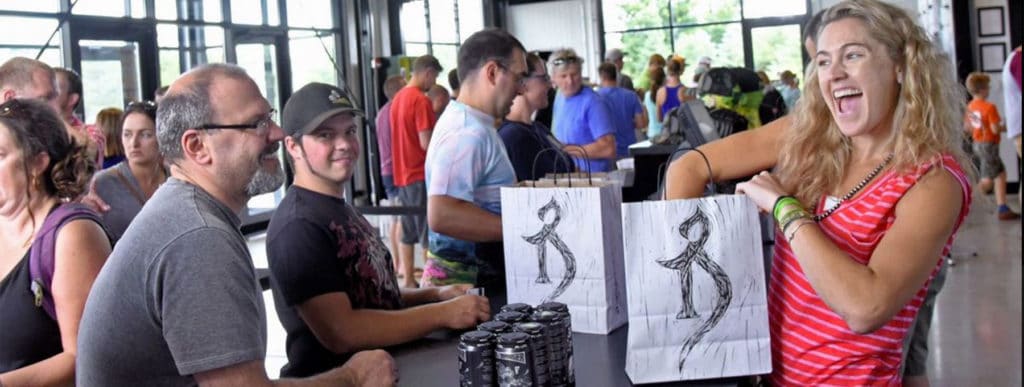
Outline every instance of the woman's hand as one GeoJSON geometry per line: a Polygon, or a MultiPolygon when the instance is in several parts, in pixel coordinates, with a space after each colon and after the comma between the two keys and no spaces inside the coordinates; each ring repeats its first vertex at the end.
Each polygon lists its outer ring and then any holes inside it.
{"type": "Polygon", "coordinates": [[[736,185],[736,193],[748,196],[758,207],[762,211],[771,214],[774,206],[779,197],[786,195],[783,191],[781,185],[775,177],[767,171],[763,171],[747,181],[736,185]]]}
{"type": "Polygon", "coordinates": [[[448,300],[453,299],[462,295],[466,295],[468,290],[474,286],[471,284],[452,284],[454,285],[449,285],[438,288],[438,292],[437,301],[444,301],[448,300]]]}

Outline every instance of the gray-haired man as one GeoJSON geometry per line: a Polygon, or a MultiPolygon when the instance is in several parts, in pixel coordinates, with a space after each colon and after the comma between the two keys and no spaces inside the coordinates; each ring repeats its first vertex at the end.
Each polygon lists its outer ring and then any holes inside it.
{"type": "Polygon", "coordinates": [[[128,228],[94,284],[83,315],[78,343],[77,382],[83,386],[144,385],[184,386],[189,385],[363,385],[368,381],[391,386],[397,373],[390,357],[381,351],[355,355],[347,365],[306,380],[269,381],[263,365],[266,349],[266,316],[261,292],[240,226],[239,214],[251,196],[275,190],[284,180],[277,154],[284,132],[273,120],[273,110],[251,78],[240,68],[224,64],[203,66],[184,74],[172,84],[157,113],[158,142],[173,176],[162,185],[128,228]]]}
{"type": "Polygon", "coordinates": [[[632,91],[634,88],[632,78],[622,72],[624,65],[623,59],[626,54],[620,49],[615,48],[608,51],[605,56],[605,61],[614,64],[617,76],[616,81],[616,86],[622,88],[632,91]]]}

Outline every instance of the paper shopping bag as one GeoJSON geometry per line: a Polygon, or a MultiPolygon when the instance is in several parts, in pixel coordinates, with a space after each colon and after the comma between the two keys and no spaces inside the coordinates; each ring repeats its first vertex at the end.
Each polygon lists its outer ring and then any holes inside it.
{"type": "Polygon", "coordinates": [[[573,331],[587,333],[606,334],[625,323],[626,317],[621,218],[621,186],[605,181],[589,183],[576,179],[553,181],[524,182],[514,187],[501,188],[503,239],[504,244],[508,303],[521,302],[531,304],[553,301],[564,303],[569,307],[573,331]]]}
{"type": "Polygon", "coordinates": [[[727,377],[770,373],[771,367],[769,332],[762,242],[757,207],[747,197],[740,195],[721,195],[701,199],[639,202],[623,204],[624,243],[629,331],[627,342],[626,371],[633,383],[646,383],[727,377]]]}

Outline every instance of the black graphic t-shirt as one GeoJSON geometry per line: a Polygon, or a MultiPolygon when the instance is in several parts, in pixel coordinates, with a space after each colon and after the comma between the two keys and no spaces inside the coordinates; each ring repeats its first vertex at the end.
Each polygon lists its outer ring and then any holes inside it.
{"type": "Polygon", "coordinates": [[[268,226],[266,247],[276,311],[287,333],[286,349],[289,363],[282,368],[281,377],[302,377],[314,375],[343,364],[352,354],[335,354],[321,344],[298,314],[296,307],[315,296],[335,292],[343,292],[348,296],[354,309],[398,309],[402,307],[400,290],[395,277],[390,254],[373,227],[344,200],[292,186],[275,211],[268,226]]]}

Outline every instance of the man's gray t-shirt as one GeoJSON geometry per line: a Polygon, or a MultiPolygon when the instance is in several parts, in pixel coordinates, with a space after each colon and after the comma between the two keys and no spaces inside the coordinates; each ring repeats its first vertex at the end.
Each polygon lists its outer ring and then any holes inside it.
{"type": "Polygon", "coordinates": [[[76,377],[78,386],[187,386],[197,384],[191,374],[264,359],[266,348],[265,308],[251,258],[239,227],[241,222],[232,211],[197,186],[172,178],[162,185],[144,207],[115,248],[93,285],[79,329],[76,377]]]}

